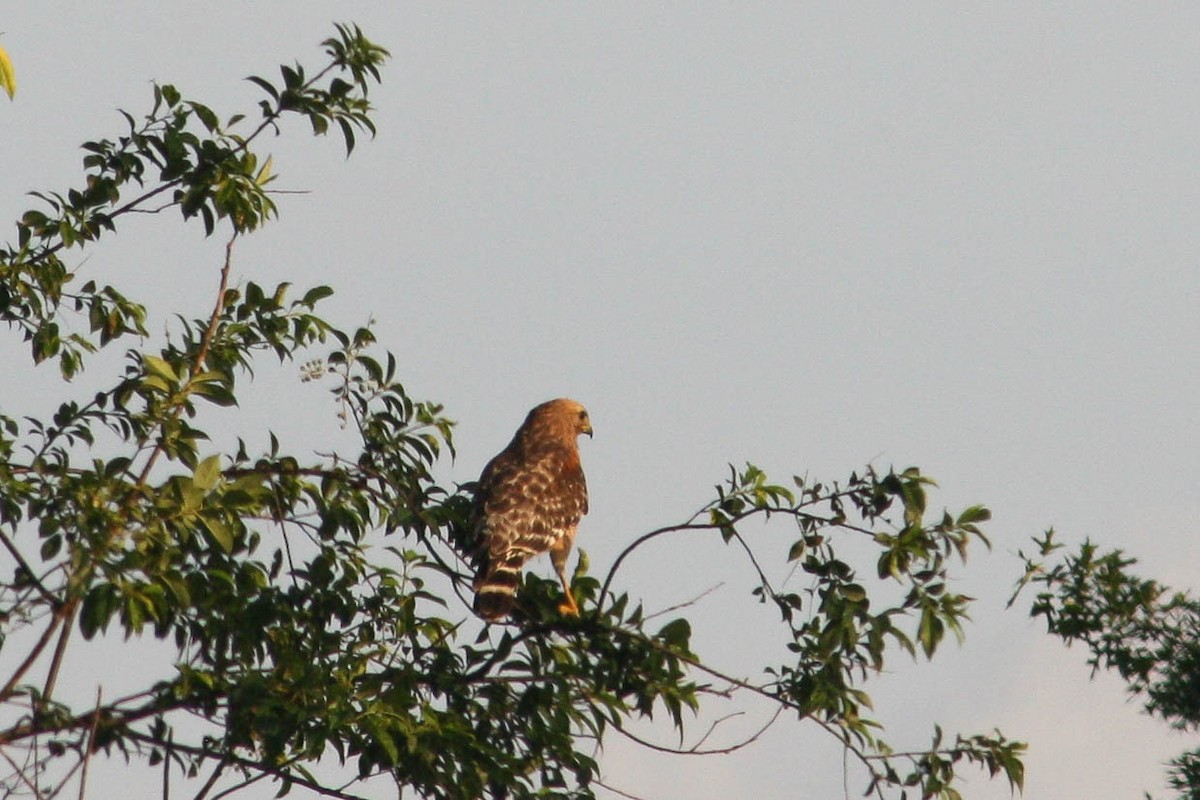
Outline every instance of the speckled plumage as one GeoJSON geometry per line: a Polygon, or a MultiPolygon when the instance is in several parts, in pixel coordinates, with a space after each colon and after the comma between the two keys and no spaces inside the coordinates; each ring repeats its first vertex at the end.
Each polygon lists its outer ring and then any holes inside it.
{"type": "Polygon", "coordinates": [[[579,521],[588,510],[587,487],[579,456],[577,436],[593,434],[586,408],[573,400],[562,398],[541,404],[532,409],[508,446],[485,466],[478,483],[474,516],[479,545],[474,608],[485,620],[499,620],[511,611],[522,567],[532,557],[548,550],[567,596],[561,609],[566,613],[578,613],[564,572],[579,521]]]}

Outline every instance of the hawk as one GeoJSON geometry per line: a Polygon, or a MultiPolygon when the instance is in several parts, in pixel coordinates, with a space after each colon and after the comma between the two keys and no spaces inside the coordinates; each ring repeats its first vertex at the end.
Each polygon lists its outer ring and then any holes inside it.
{"type": "Polygon", "coordinates": [[[579,614],[566,575],[566,565],[580,519],[588,510],[587,489],[576,440],[580,434],[593,435],[588,412],[580,403],[562,397],[533,407],[507,447],[487,463],[479,479],[474,508],[474,526],[478,543],[474,609],[483,618],[491,622],[510,614],[524,563],[532,557],[548,550],[566,597],[559,610],[564,614],[579,614]]]}

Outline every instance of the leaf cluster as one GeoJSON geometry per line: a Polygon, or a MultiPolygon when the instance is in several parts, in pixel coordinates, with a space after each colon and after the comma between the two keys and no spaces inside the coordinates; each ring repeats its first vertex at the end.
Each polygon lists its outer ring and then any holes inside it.
{"type": "Polygon", "coordinates": [[[132,334],[145,337],[145,307],[109,286],[90,281],[73,290],[77,274],[64,260],[65,250],[84,247],[115,231],[122,217],[178,208],[185,220],[198,216],[210,235],[220,220],[228,220],[236,232],[254,231],[277,213],[268,185],[275,177],[271,158],[256,153],[252,146],[268,130],[278,131],[282,118],[293,113],[307,118],[316,133],[325,133],[332,124],[340,130],[348,153],[356,146],[356,130],[375,134],[367,92],[388,52],[367,40],[356,26],[338,25],[338,36],[324,42],[328,62],[310,78],[301,67],[281,67],[281,84],[254,75],[249,79],[269,96],[260,103],[261,120],[245,134],[237,132],[247,120],[239,113],[223,121],[208,105],[187,99],[171,84],[155,85],[151,111],[139,119],[122,111],[128,131],[123,135],[84,143],[84,185],[64,192],[32,192],[43,204],[26,212],[17,224],[17,243],[0,249],[0,320],[20,330],[36,362],[58,357],[64,377],[73,377],[82,367],[85,356],[113,340],[132,334]],[[67,333],[73,315],[86,315],[88,334],[67,333]]]}
{"type": "Polygon", "coordinates": [[[965,560],[971,539],[988,542],[979,525],[991,518],[988,509],[975,505],[955,515],[945,512],[931,522],[926,518],[927,488],[935,484],[916,468],[880,473],[872,465],[843,481],[826,484],[793,477],[791,487],[772,483],[761,469],[748,464],[740,470],[731,466],[727,481],[714,487],[716,497],[685,524],[663,528],[643,536],[620,556],[606,582],[605,589],[623,560],[646,541],[663,535],[712,531],[743,552],[757,582],[751,593],[760,604],[777,610],[791,660],[765,668],[762,681],[737,681],[733,685],[771,698],[801,718],[817,722],[855,754],[869,774],[868,792],[882,797],[885,788],[919,786],[923,797],[955,798],[954,765],[964,760],[983,766],[992,774],[1003,773],[1015,789],[1023,786],[1022,745],[998,735],[959,737],[953,746],[942,747],[940,731],[930,752],[897,756],[879,734],[883,724],[869,717],[872,701],[863,685],[882,670],[891,648],[932,659],[948,631],[961,640],[971,598],[948,589],[952,561],[965,560]],[[808,581],[804,588],[793,588],[772,577],[747,526],[750,521],[786,520],[795,532],[785,560],[808,581]],[[874,573],[863,577],[842,551],[861,548],[864,543],[877,548],[874,573]],[[885,603],[877,599],[889,585],[901,588],[898,602],[885,603]],[[902,761],[910,764],[906,772],[897,765],[902,761]]]}
{"type": "MultiPolygon", "coordinates": [[[[1113,670],[1125,681],[1131,694],[1144,697],[1144,710],[1182,731],[1200,730],[1200,602],[1186,592],[1174,591],[1154,580],[1141,578],[1130,570],[1138,561],[1117,549],[1104,551],[1087,539],[1073,553],[1059,554],[1063,547],[1051,529],[1034,542],[1038,550],[1032,554],[1021,553],[1026,570],[1009,605],[1026,586],[1038,587],[1029,612],[1045,621],[1048,631],[1069,645],[1078,641],[1088,649],[1093,675],[1101,669],[1113,670]]],[[[1200,750],[1192,750],[1171,761],[1170,782],[1181,798],[1200,799],[1200,750]]]]}

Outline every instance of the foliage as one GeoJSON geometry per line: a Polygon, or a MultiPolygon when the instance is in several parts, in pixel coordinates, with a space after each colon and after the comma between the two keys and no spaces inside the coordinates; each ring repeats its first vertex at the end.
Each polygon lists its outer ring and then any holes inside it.
{"type": "Polygon", "coordinates": [[[173,780],[195,779],[195,798],[223,796],[260,781],[352,798],[359,782],[381,776],[426,798],[591,797],[603,779],[596,756],[603,737],[643,717],[664,717],[683,735],[707,697],[754,695],[836,737],[863,766],[873,796],[956,798],[956,767],[971,763],[1022,787],[1021,745],[998,735],[944,737],[938,728],[928,749],[896,753],[882,740],[864,685],[895,651],[933,657],[948,632],[960,637],[970,598],[949,591],[948,574],[990,515],[982,506],[926,520],[927,478],[917,470],[853,473],[845,483],[776,485],[754,466],[731,470],[711,501],[685,522],[652,531],[633,541],[600,582],[581,560],[572,584],[585,612],[575,619],[557,614],[556,582],[527,575],[512,624],[485,626],[470,616],[463,553],[469,546],[470,487],[438,486],[431,467],[452,445],[452,424],[435,404],[413,400],[398,379],[394,354],[377,352],[371,328],[342,331],[315,310],[331,289],[318,285],[289,300],[290,287],[231,282],[236,239],[275,217],[271,163],[252,148],[293,114],[306,118],[317,135],[336,127],[350,151],[359,132],[373,133],[367,92],[387,54],[350,26],[323,44],[328,62],[310,77],[302,66],[282,67],[280,82],[251,78],[264,92],[259,123],[242,135],[240,114],[226,120],[167,85],[155,86],[151,111],[119,137],[86,143],[84,187],[37,195],[43,205],[22,216],[16,245],[0,250],[0,317],[29,344],[34,362],[56,359],[64,381],[77,376],[91,354],[119,340],[128,346],[121,371],[79,400],[65,383],[61,402],[42,418],[0,418],[0,542],[13,561],[0,586],[0,634],[11,669],[2,676],[0,750],[12,771],[0,783],[6,793],[50,796],[76,779],[84,796],[89,762],[98,754],[140,757],[162,769],[164,798],[173,780]],[[789,659],[759,668],[755,679],[732,678],[693,653],[687,618],[658,623],[618,580],[620,566],[647,541],[669,536],[718,536],[741,552],[757,580],[753,596],[778,619],[789,659]],[[197,317],[181,314],[162,342],[147,336],[147,306],[111,286],[80,278],[73,254],[94,246],[133,212],[174,208],[212,233],[228,224],[231,232],[211,305],[197,317]],[[264,352],[286,362],[305,358],[305,379],[327,381],[356,440],[353,450],[303,458],[288,452],[273,433],[260,453],[241,439],[226,452],[213,451],[209,432],[236,430],[238,398],[264,352]],[[73,640],[117,635],[159,639],[177,655],[173,670],[131,696],[64,701],[64,655],[73,640]],[[803,589],[772,579],[756,551],[772,543],[756,521],[782,522],[792,546],[775,564],[806,576],[803,589]],[[842,555],[843,545],[876,551],[864,578],[842,555]]]}
{"type": "MultiPolygon", "coordinates": [[[[1017,592],[1031,584],[1039,586],[1030,614],[1045,619],[1049,632],[1067,643],[1082,642],[1090,651],[1088,662],[1094,675],[1100,668],[1115,670],[1128,685],[1129,693],[1144,697],[1144,709],[1180,730],[1194,731],[1200,728],[1200,602],[1186,593],[1173,591],[1153,580],[1142,579],[1128,571],[1137,561],[1118,550],[1103,552],[1088,540],[1077,551],[1048,564],[1046,559],[1062,548],[1051,530],[1035,542],[1038,548],[1036,555],[1021,554],[1026,568],[1017,592]]],[[[1169,783],[1185,800],[1200,800],[1200,748],[1174,758],[1170,766],[1169,783]]]]}

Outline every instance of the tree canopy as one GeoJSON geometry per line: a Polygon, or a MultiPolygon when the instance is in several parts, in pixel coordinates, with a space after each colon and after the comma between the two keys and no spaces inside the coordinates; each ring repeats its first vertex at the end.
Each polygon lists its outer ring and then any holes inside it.
{"type": "Polygon", "coordinates": [[[0,250],[0,315],[38,364],[57,364],[62,394],[39,416],[0,418],[0,542],[7,555],[0,600],[4,663],[0,749],[9,770],[0,782],[7,793],[47,797],[77,783],[82,797],[93,759],[121,755],[161,767],[163,797],[181,780],[196,798],[226,796],[261,781],[340,798],[360,796],[364,781],[388,780],[426,798],[592,797],[604,780],[599,744],[644,717],[660,718],[679,731],[682,752],[704,752],[694,719],[711,698],[757,697],[844,745],[870,796],[958,798],[957,773],[968,763],[1021,789],[1023,745],[997,733],[947,734],[934,725],[928,746],[894,751],[871,712],[870,681],[892,657],[933,657],[949,633],[960,638],[970,601],[948,581],[991,515],[980,505],[949,514],[927,507],[933,481],[916,468],[883,471],[869,466],[840,479],[774,481],[753,465],[731,467],[702,507],[656,530],[628,535],[629,546],[609,567],[594,572],[582,555],[572,583],[583,614],[559,615],[556,582],[528,573],[510,623],[486,626],[469,613],[470,485],[441,486],[432,468],[453,449],[453,424],[441,405],[408,395],[393,352],[379,346],[370,326],[341,328],[317,310],[330,287],[261,286],[236,279],[237,243],[278,214],[274,164],[261,153],[263,137],[301,116],[316,134],[339,133],[348,154],[373,129],[369,92],[389,54],[352,25],[339,25],[316,68],[282,65],[277,79],[249,78],[264,93],[256,114],[225,115],[163,83],[155,86],[148,114],[126,114],[121,134],[85,143],[82,183],[64,192],[43,192],[17,225],[17,241],[0,250]],[[727,672],[694,651],[686,606],[669,620],[648,611],[620,571],[628,556],[653,539],[717,536],[739,556],[731,565],[754,576],[754,597],[776,621],[785,660],[727,672]],[[84,254],[116,234],[132,213],[172,210],[227,242],[211,296],[176,314],[165,336],[146,331],[151,299],[87,273],[84,254]],[[303,379],[326,382],[356,443],[315,455],[289,452],[271,432],[241,429],[237,405],[264,357],[302,364],[303,379]],[[134,693],[81,703],[63,700],[64,656],[77,638],[154,637],[174,653],[174,668],[134,693]],[[127,349],[115,374],[80,376],[94,354],[119,343],[127,349]],[[786,541],[786,558],[769,561],[762,554],[768,541],[786,541]],[[237,433],[236,446],[219,448],[216,431],[237,433]]]}

